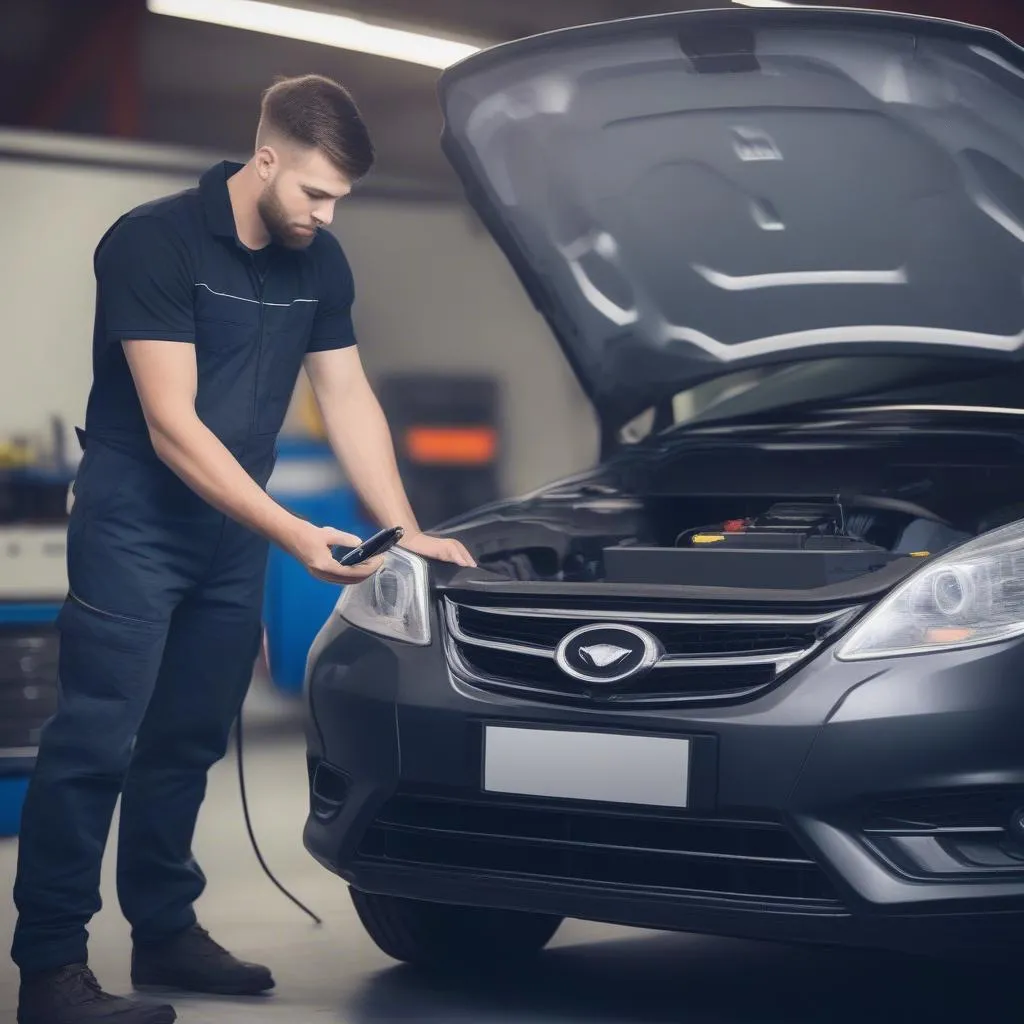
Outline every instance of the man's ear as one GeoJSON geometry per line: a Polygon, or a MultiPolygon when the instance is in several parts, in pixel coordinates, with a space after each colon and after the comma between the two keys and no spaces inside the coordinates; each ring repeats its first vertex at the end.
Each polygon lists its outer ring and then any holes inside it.
{"type": "Polygon", "coordinates": [[[263,182],[269,182],[276,172],[280,164],[280,158],[275,148],[267,143],[257,149],[254,155],[254,164],[257,174],[263,182]]]}

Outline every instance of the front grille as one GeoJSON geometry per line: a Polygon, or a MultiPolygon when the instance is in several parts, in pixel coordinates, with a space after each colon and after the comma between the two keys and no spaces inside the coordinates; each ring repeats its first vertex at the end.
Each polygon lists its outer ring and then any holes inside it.
{"type": "Polygon", "coordinates": [[[590,703],[609,706],[658,703],[664,705],[747,700],[769,688],[792,668],[809,657],[854,617],[856,609],[788,613],[752,612],[698,613],[651,608],[516,607],[460,602],[446,596],[444,606],[449,662],[456,677],[480,689],[561,704],[590,703]],[[580,627],[599,624],[641,627],[656,638],[663,653],[652,669],[628,678],[616,685],[594,684],[562,671],[554,657],[562,639],[580,627]]]}
{"type": "Polygon", "coordinates": [[[587,810],[557,808],[500,800],[456,800],[442,797],[404,794],[387,803],[365,835],[356,857],[359,862],[471,872],[475,874],[593,885],[738,900],[751,899],[807,906],[839,907],[839,900],[828,879],[778,820],[750,821],[671,818],[647,814],[613,814],[587,810]]]}
{"type": "Polygon", "coordinates": [[[56,709],[57,695],[58,635],[51,627],[19,625],[0,627],[0,755],[31,750],[37,746],[41,728],[56,709]]]}

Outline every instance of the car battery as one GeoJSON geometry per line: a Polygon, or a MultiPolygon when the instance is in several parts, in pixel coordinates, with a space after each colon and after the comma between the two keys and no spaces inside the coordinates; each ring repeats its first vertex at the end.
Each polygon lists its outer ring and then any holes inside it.
{"type": "Polygon", "coordinates": [[[630,545],[610,547],[604,550],[605,577],[610,582],[638,584],[792,590],[813,589],[841,583],[885,567],[901,556],[859,539],[843,535],[843,508],[837,504],[797,503],[775,505],[758,517],[727,521],[714,529],[691,531],[681,536],[676,548],[630,545]]]}

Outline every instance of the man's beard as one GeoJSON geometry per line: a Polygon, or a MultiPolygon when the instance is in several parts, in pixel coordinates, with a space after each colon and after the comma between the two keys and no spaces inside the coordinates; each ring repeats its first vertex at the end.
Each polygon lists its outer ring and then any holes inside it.
{"type": "Polygon", "coordinates": [[[257,203],[258,212],[273,242],[289,249],[303,249],[309,246],[315,236],[315,232],[311,235],[299,234],[289,221],[274,185],[267,185],[257,203]]]}

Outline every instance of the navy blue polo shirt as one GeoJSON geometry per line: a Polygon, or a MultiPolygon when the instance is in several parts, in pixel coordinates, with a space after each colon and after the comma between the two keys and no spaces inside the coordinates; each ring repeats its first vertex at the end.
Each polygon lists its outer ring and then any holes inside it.
{"type": "Polygon", "coordinates": [[[85,434],[116,446],[152,453],[147,427],[121,343],[127,340],[153,340],[194,345],[198,371],[197,411],[200,418],[237,457],[267,452],[280,430],[306,353],[347,347],[356,343],[352,319],[354,284],[350,266],[336,237],[322,229],[304,250],[291,250],[273,243],[258,253],[244,247],[237,235],[226,182],[242,165],[224,161],[208,170],[195,187],[145,204],[120,217],[102,238],[93,257],[97,288],[93,344],[93,382],[88,402],[85,434]]]}

